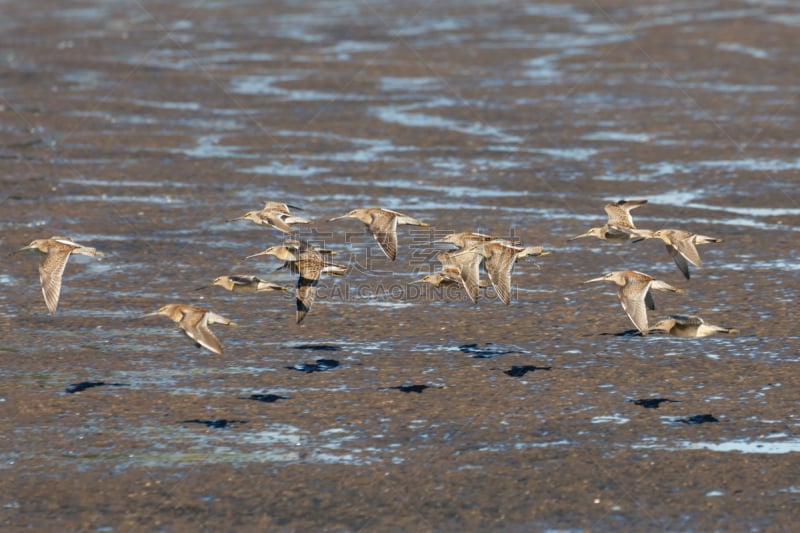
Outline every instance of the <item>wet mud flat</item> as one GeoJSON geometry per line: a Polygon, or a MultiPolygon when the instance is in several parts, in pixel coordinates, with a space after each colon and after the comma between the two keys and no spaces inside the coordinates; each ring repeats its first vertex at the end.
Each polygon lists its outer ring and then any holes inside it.
{"type": "Polygon", "coordinates": [[[74,257],[67,266],[59,310],[48,316],[40,292],[34,254],[7,255],[0,273],[0,413],[6,429],[0,444],[0,522],[4,530],[127,531],[133,530],[530,531],[788,531],[800,519],[797,298],[799,284],[797,127],[799,11],[792,2],[593,4],[305,2],[259,8],[247,2],[113,3],[2,3],[0,77],[0,243],[5,255],[36,238],[62,234],[106,252],[104,258],[74,257]],[[222,274],[250,273],[292,286],[276,261],[242,259],[282,240],[280,233],[244,222],[225,223],[268,199],[290,202],[316,221],[300,235],[337,251],[351,271],[342,279],[322,278],[314,308],[297,326],[291,294],[238,295],[215,288],[194,290],[222,274]],[[514,237],[553,253],[514,268],[514,301],[506,307],[488,291],[475,306],[456,291],[438,292],[410,283],[436,267],[434,239],[450,232],[472,230],[514,237]],[[651,323],[666,315],[694,313],[740,333],[697,339],[632,334],[613,287],[580,282],[626,267],[641,270],[686,290],[686,295],[656,293],[651,323]],[[659,242],[613,244],[568,238],[604,222],[603,203],[622,198],[648,198],[634,214],[639,228],[681,227],[724,240],[699,249],[704,263],[685,281],[659,242]],[[171,301],[207,306],[240,324],[214,328],[226,349],[220,357],[195,347],[165,318],[137,318],[171,301]],[[327,220],[365,205],[381,205],[421,218],[429,228],[401,227],[398,261],[389,263],[358,222],[327,220]]]}

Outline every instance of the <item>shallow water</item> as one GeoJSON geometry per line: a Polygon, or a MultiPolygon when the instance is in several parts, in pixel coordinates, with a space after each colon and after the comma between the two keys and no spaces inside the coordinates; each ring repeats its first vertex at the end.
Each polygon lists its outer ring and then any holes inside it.
{"type": "Polygon", "coordinates": [[[797,128],[797,6],[789,1],[615,4],[474,2],[394,3],[303,2],[262,7],[248,1],[127,4],[86,0],[75,6],[3,3],[0,62],[7,77],[0,90],[1,244],[9,253],[36,238],[62,234],[106,252],[105,258],[73,257],[66,268],[58,313],[47,315],[37,283],[35,253],[10,255],[0,273],[0,408],[11,436],[0,449],[7,484],[0,517],[5,527],[50,529],[227,528],[235,513],[242,528],[376,530],[736,530],[788,525],[797,519],[798,381],[797,291],[800,283],[797,128]],[[299,206],[312,221],[300,236],[338,252],[334,260],[352,267],[345,278],[322,278],[314,307],[301,325],[295,325],[292,294],[229,294],[218,287],[194,290],[223,274],[250,273],[290,286],[296,282],[273,258],[243,259],[283,239],[279,232],[232,219],[270,199],[299,206]],[[454,231],[481,231],[542,245],[553,254],[515,265],[513,303],[504,307],[489,289],[475,306],[460,291],[437,291],[410,283],[436,268],[434,239],[454,231]],[[650,322],[671,314],[695,314],[740,333],[699,339],[635,335],[611,285],[581,283],[620,268],[644,271],[686,290],[686,295],[657,293],[650,322]],[[568,239],[605,222],[603,204],[622,198],[648,198],[633,214],[640,228],[680,227],[724,240],[698,248],[704,263],[685,281],[659,241],[620,244],[568,239]],[[222,357],[196,348],[167,318],[139,317],[173,300],[210,307],[240,324],[214,327],[226,350],[222,357]],[[399,259],[389,262],[357,220],[327,221],[356,207],[376,205],[402,211],[431,225],[399,227],[399,259]],[[135,491],[96,490],[99,477],[108,473],[135,491]],[[241,493],[268,472],[272,491],[241,493]],[[76,494],[74,482],[88,495],[57,503],[52,493],[76,494]],[[179,512],[199,501],[212,510],[206,515],[179,512]],[[154,486],[162,483],[172,499],[168,510],[154,486]],[[127,519],[115,510],[138,494],[127,519]],[[271,403],[250,398],[268,393],[284,397],[271,403]],[[67,392],[71,385],[103,382],[79,392],[67,392]],[[99,519],[91,495],[103,501],[99,519]]]}

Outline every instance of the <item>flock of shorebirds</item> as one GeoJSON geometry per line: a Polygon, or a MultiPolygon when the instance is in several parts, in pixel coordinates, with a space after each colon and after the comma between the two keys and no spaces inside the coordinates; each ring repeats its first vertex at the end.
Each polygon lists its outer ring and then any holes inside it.
{"type": "MultiPolygon", "coordinates": [[[[707,324],[699,316],[693,315],[689,316],[675,315],[660,321],[650,329],[648,325],[647,309],[656,310],[651,290],[675,292],[681,294],[686,292],[651,276],[637,271],[628,270],[624,271],[614,271],[585,282],[612,281],[619,286],[618,295],[621,305],[632,322],[642,335],[647,335],[650,330],[665,331],[669,334],[684,337],[702,337],[718,333],[737,333],[736,329],[707,324]]],[[[668,252],[685,278],[690,280],[689,263],[701,268],[702,263],[696,248],[697,244],[720,243],[721,239],[700,235],[683,229],[662,229],[658,230],[636,229],[629,211],[647,203],[647,200],[621,200],[604,206],[609,219],[603,226],[592,228],[586,232],[568,240],[591,236],[606,241],[639,241],[654,238],[662,239],[668,252]]]]}
{"type": "MultiPolygon", "coordinates": [[[[462,288],[473,303],[478,302],[479,290],[491,285],[505,305],[511,302],[511,276],[515,263],[521,259],[549,255],[541,246],[521,246],[518,241],[472,232],[448,234],[430,243],[449,243],[457,248],[440,251],[436,257],[441,264],[441,269],[411,283],[427,283],[437,287],[456,286],[462,288]],[[481,269],[487,273],[489,281],[481,279],[481,269]]],[[[281,267],[299,276],[295,289],[296,323],[300,323],[311,309],[321,275],[343,276],[349,267],[330,261],[335,251],[317,247],[296,237],[295,224],[309,224],[312,220],[293,214],[291,210],[299,208],[279,202],[267,201],[262,209],[251,211],[227,221],[244,220],[272,227],[288,235],[284,242],[247,257],[273,256],[284,263],[281,267]]],[[[735,333],[735,329],[706,324],[699,316],[672,316],[648,327],[647,309],[654,310],[653,290],[683,293],[683,290],[641,272],[626,270],[612,272],[585,282],[612,281],[619,286],[618,296],[624,310],[641,335],[657,330],[684,337],[701,337],[717,333],[735,333]]],[[[604,241],[637,241],[654,238],[661,239],[684,277],[690,280],[689,265],[703,266],[695,245],[720,242],[722,240],[678,229],[647,230],[635,228],[630,212],[648,200],[621,200],[606,205],[607,223],[568,240],[591,236],[604,241]]],[[[39,267],[41,286],[47,308],[53,314],[57,309],[64,270],[71,253],[102,257],[101,252],[63,237],[36,240],[16,251],[37,250],[43,254],[39,267]]],[[[236,325],[233,321],[200,306],[171,303],[143,316],[164,315],[173,320],[184,333],[199,345],[217,354],[222,354],[222,345],[209,328],[210,324],[236,325]]],[[[371,207],[354,209],[345,215],[330,220],[352,218],[363,222],[385,255],[393,261],[397,258],[397,225],[429,226],[424,222],[389,209],[371,207]]],[[[250,293],[269,291],[286,291],[290,288],[250,275],[228,275],[218,277],[205,287],[218,286],[233,292],[250,293]]]]}

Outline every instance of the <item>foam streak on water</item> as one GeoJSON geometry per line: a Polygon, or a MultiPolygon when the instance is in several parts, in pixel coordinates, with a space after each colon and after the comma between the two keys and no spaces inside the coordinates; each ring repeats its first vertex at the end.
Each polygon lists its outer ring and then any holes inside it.
{"type": "Polygon", "coordinates": [[[736,452],[748,454],[783,454],[800,452],[800,440],[794,439],[785,440],[786,434],[781,434],[774,436],[769,435],[757,440],[734,439],[730,441],[716,442],[705,442],[679,441],[669,444],[635,444],[633,448],[650,449],[659,449],[676,451],[681,450],[708,450],[718,452],[736,452]]]}

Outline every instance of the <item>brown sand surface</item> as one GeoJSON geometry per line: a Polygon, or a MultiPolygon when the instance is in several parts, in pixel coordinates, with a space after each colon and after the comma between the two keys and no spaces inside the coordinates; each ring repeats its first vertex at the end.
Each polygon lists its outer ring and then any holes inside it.
{"type": "Polygon", "coordinates": [[[0,421],[0,529],[13,531],[791,531],[800,520],[800,396],[797,291],[800,286],[798,121],[800,12],[794,2],[455,2],[257,2],[0,1],[0,257],[0,421]],[[351,267],[343,278],[322,277],[312,312],[296,326],[293,294],[232,294],[217,287],[195,290],[218,276],[241,272],[293,286],[296,279],[271,258],[242,259],[284,239],[278,231],[244,221],[225,222],[271,199],[299,206],[315,223],[301,228],[301,237],[339,252],[333,259],[351,267]],[[481,231],[544,246],[550,255],[516,264],[512,304],[505,306],[488,289],[475,306],[457,289],[440,291],[412,282],[437,268],[435,239],[455,231],[481,231]],[[611,284],[581,284],[611,270],[638,269],[686,290],[686,294],[656,293],[650,324],[670,314],[696,314],[739,333],[696,339],[634,334],[611,284]],[[724,240],[698,248],[704,263],[685,281],[658,240],[618,244],[570,238],[604,222],[603,204],[622,198],[647,198],[633,218],[641,228],[679,227],[724,240]],[[48,315],[38,283],[36,253],[7,255],[34,239],[61,234],[107,253],[102,259],[75,255],[67,265],[58,312],[48,315]],[[195,347],[166,317],[138,318],[171,301],[205,306],[239,323],[237,327],[212,326],[226,349],[220,357],[195,347]],[[400,226],[398,259],[389,262],[358,221],[329,219],[363,206],[384,206],[426,221],[429,227],[400,226]]]}

